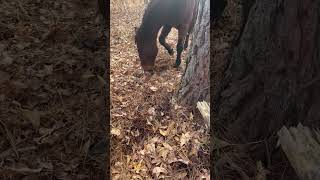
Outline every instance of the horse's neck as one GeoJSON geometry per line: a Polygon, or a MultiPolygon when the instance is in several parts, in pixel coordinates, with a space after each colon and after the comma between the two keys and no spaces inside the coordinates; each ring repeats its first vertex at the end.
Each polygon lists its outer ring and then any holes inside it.
{"type": "Polygon", "coordinates": [[[141,26],[141,34],[146,37],[151,38],[152,38],[156,37],[160,28],[160,26],[155,24],[149,23],[143,23],[141,26]]]}
{"type": "Polygon", "coordinates": [[[147,9],[143,17],[142,23],[140,27],[141,29],[142,35],[143,35],[149,38],[153,38],[157,36],[158,32],[161,27],[161,25],[160,25],[156,22],[155,21],[152,17],[150,12],[146,12],[151,10],[147,9]]]}

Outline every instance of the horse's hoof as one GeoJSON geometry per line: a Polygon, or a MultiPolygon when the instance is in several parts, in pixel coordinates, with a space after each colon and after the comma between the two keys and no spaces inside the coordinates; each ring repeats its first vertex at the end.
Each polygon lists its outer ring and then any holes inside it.
{"type": "Polygon", "coordinates": [[[175,63],[176,66],[180,66],[181,62],[181,60],[176,60],[175,63]]]}
{"type": "Polygon", "coordinates": [[[182,69],[182,67],[178,65],[174,65],[174,67],[177,71],[181,71],[182,69]]]}
{"type": "Polygon", "coordinates": [[[153,76],[155,74],[154,71],[146,71],[145,73],[144,71],[144,76],[149,78],[153,76]]]}

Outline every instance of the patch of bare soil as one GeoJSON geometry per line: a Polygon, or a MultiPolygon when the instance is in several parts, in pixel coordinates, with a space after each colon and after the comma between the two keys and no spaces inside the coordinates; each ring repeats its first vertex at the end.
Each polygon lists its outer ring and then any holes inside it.
{"type": "MultiPolygon", "coordinates": [[[[111,83],[111,115],[112,119],[111,126],[111,175],[113,179],[186,179],[209,178],[209,138],[208,133],[201,123],[202,120],[193,115],[189,108],[180,106],[175,100],[175,96],[179,87],[183,70],[177,71],[173,66],[175,57],[171,57],[162,46],[158,44],[159,52],[156,61],[156,73],[150,78],[145,77],[141,70],[137,52],[134,40],[134,27],[140,25],[144,8],[142,4],[128,4],[123,10],[115,4],[111,6],[111,45],[110,49],[111,53],[111,75],[110,79],[111,83]]],[[[177,31],[173,29],[166,41],[173,47],[176,47],[177,31]]],[[[183,52],[183,58],[184,60],[188,52],[183,52]]]]}
{"type": "Polygon", "coordinates": [[[104,82],[102,77],[105,71],[105,43],[98,26],[94,24],[95,12],[95,1],[87,2],[78,0],[54,1],[27,0],[23,1],[15,0],[2,0],[0,8],[0,139],[0,179],[101,179],[105,174],[104,158],[101,153],[91,153],[91,146],[105,137],[103,117],[99,117],[105,109],[102,93],[104,82]]]}

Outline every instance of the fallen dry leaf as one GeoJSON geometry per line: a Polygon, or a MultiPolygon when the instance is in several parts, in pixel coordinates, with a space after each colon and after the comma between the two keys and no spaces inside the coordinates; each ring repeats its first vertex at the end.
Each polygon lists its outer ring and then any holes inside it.
{"type": "Polygon", "coordinates": [[[167,136],[169,132],[169,130],[163,131],[165,130],[159,129],[160,134],[163,136],[167,136]]]}
{"type": "Polygon", "coordinates": [[[189,174],[186,172],[179,172],[175,174],[174,175],[174,179],[180,180],[186,178],[186,176],[189,174]]]}
{"type": "Polygon", "coordinates": [[[169,149],[164,147],[160,147],[158,151],[158,152],[161,158],[162,157],[165,161],[167,158],[167,156],[170,151],[169,149]]]}
{"type": "Polygon", "coordinates": [[[112,128],[111,130],[111,134],[116,136],[120,136],[121,134],[121,130],[117,128],[112,128]]]}
{"type": "Polygon", "coordinates": [[[155,143],[149,143],[151,144],[146,144],[145,151],[146,149],[146,153],[150,154],[154,154],[156,152],[155,143]]]}
{"type": "Polygon", "coordinates": [[[142,167],[142,160],[140,160],[139,163],[133,163],[132,168],[133,166],[133,170],[136,172],[134,173],[139,173],[142,167]]]}
{"type": "Polygon", "coordinates": [[[156,177],[159,177],[160,173],[168,174],[166,173],[168,173],[166,169],[162,167],[155,167],[154,169],[153,167],[152,173],[156,175],[156,177]]]}
{"type": "Polygon", "coordinates": [[[191,138],[191,136],[189,132],[185,133],[184,132],[181,136],[180,141],[180,146],[182,146],[189,142],[191,138]]]}
{"type": "Polygon", "coordinates": [[[136,175],[136,174],[131,177],[134,179],[143,180],[143,177],[139,175],[136,175]]]}
{"type": "Polygon", "coordinates": [[[207,170],[203,169],[202,171],[204,171],[199,175],[201,176],[197,177],[197,180],[210,180],[210,172],[207,170]]]}
{"type": "Polygon", "coordinates": [[[155,92],[156,90],[157,92],[158,88],[153,86],[151,86],[150,89],[155,92]]]}
{"type": "Polygon", "coordinates": [[[148,111],[149,115],[155,116],[156,115],[155,108],[153,107],[149,108],[148,111]]]}

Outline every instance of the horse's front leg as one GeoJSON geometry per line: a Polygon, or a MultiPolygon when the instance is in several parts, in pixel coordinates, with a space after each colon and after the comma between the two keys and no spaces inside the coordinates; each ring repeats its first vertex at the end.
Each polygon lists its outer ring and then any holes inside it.
{"type": "Polygon", "coordinates": [[[170,32],[172,27],[170,26],[164,26],[161,31],[161,33],[159,37],[159,41],[161,45],[165,47],[165,48],[171,56],[175,53],[174,52],[170,45],[166,43],[166,38],[170,32]]]}
{"type": "Polygon", "coordinates": [[[181,55],[183,51],[184,47],[185,40],[187,35],[187,28],[183,27],[182,27],[178,29],[178,41],[176,49],[177,47],[177,55],[175,65],[175,67],[179,67],[181,63],[181,55]]]}

